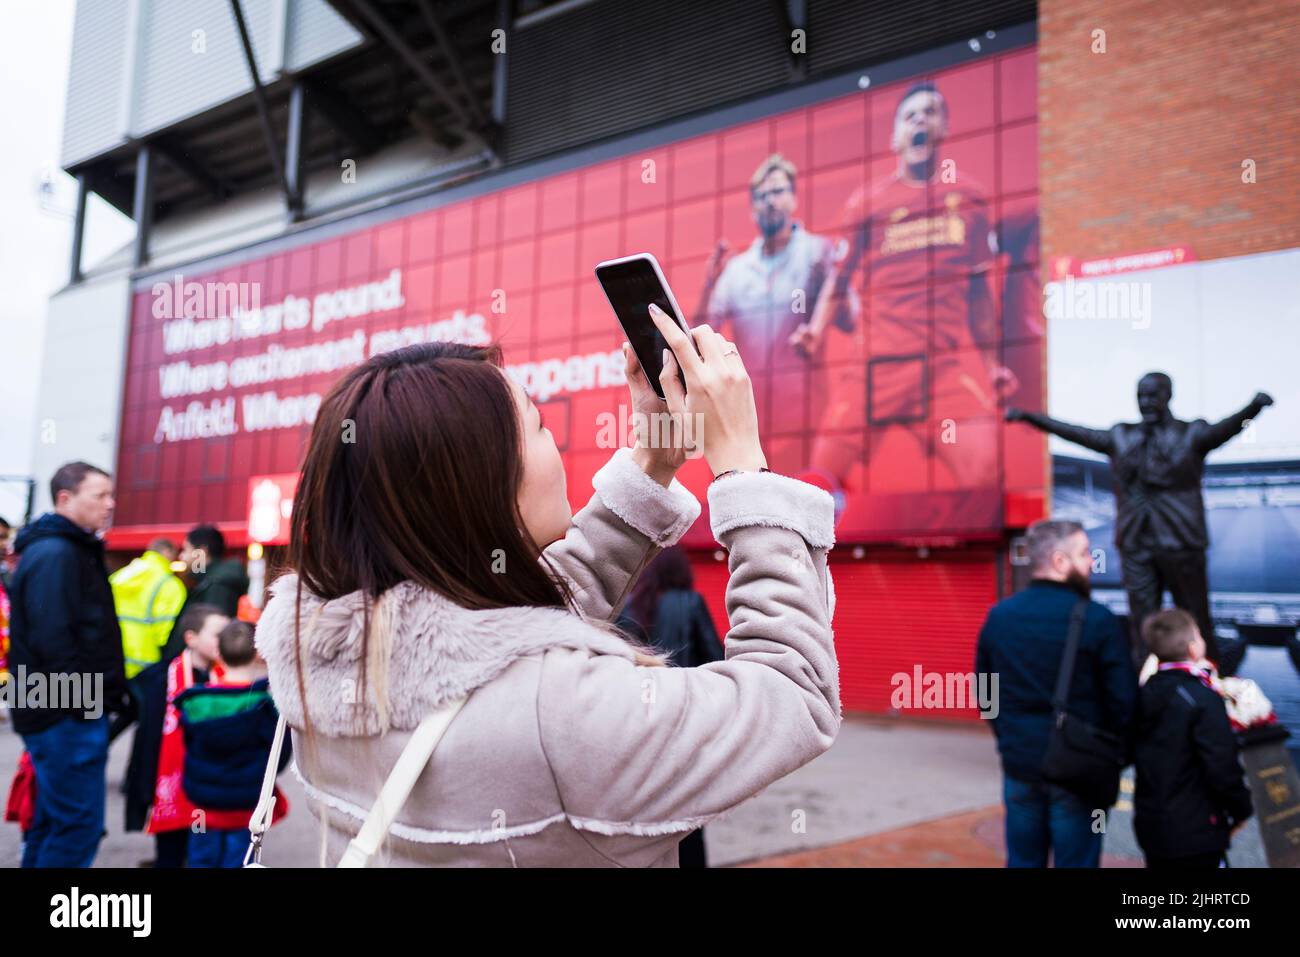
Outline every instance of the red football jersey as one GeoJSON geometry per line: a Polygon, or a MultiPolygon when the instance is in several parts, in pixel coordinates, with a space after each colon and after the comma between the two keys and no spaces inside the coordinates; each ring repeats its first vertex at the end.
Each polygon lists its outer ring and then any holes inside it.
{"type": "Polygon", "coordinates": [[[859,189],[846,206],[846,225],[851,233],[866,229],[867,248],[862,265],[866,273],[868,301],[865,309],[871,355],[910,354],[974,347],[974,339],[969,326],[969,276],[990,269],[995,257],[996,241],[991,232],[985,190],[964,176],[960,183],[942,183],[937,176],[924,185],[902,181],[896,173],[867,191],[859,189]]]}

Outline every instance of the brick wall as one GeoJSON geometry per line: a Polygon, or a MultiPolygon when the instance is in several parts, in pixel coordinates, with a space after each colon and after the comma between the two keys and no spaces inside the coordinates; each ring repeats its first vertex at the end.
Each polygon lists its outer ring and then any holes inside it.
{"type": "Polygon", "coordinates": [[[1040,173],[1043,263],[1063,255],[1086,258],[1180,244],[1189,245],[1201,260],[1300,246],[1300,5],[1293,0],[1041,0],[1039,24],[1040,173]],[[1242,183],[1242,161],[1254,159],[1257,183],[1242,183]],[[1106,53],[1092,52],[1094,29],[1105,30],[1106,53]]]}

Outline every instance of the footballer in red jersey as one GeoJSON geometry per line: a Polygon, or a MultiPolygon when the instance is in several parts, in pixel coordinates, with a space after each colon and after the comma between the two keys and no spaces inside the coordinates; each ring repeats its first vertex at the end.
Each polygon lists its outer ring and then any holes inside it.
{"type": "MultiPolygon", "coordinates": [[[[930,82],[910,86],[896,108],[891,144],[898,160],[893,174],[850,197],[844,212],[844,228],[852,243],[831,281],[825,283],[811,317],[790,337],[793,346],[811,354],[820,347],[840,298],[849,295],[853,276],[860,267],[865,273],[864,323],[838,346],[854,358],[831,378],[832,391],[811,457],[811,469],[828,474],[851,491],[866,487],[867,450],[859,423],[871,427],[871,456],[880,458],[901,445],[920,444],[934,463],[930,483],[934,489],[981,488],[997,484],[997,403],[1017,388],[1016,376],[997,359],[998,318],[989,278],[998,249],[985,189],[939,156],[948,128],[947,104],[930,82]]],[[[919,490],[911,478],[890,491],[919,490]]],[[[872,490],[881,490],[873,472],[872,490]]]]}

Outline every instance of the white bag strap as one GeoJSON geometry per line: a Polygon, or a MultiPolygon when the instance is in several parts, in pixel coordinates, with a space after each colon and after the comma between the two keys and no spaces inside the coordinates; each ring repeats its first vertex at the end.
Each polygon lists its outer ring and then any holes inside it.
{"type": "MultiPolygon", "coordinates": [[[[424,718],[413,732],[356,837],[348,845],[337,867],[367,867],[383,841],[449,725],[466,701],[467,695],[444,704],[424,718]]],[[[260,799],[250,819],[249,827],[251,840],[244,862],[245,866],[260,866],[260,856],[263,837],[270,823],[274,807],[274,788],[286,725],[285,718],[280,716],[263,781],[260,799]]]]}
{"type": "Polygon", "coordinates": [[[379,848],[448,727],[467,699],[463,697],[446,703],[427,716],[417,727],[403,750],[359,832],[348,845],[337,866],[341,868],[367,867],[379,848]]]}
{"type": "Polygon", "coordinates": [[[250,818],[249,827],[251,841],[244,860],[244,866],[260,866],[260,854],[264,834],[270,824],[274,806],[274,787],[278,771],[287,724],[285,717],[281,715],[278,720],[268,762],[265,769],[259,800],[250,818]]]}

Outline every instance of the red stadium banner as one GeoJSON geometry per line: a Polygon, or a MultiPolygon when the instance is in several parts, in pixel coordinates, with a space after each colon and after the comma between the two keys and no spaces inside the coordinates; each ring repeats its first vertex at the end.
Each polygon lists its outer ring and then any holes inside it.
{"type": "MultiPolygon", "coordinates": [[[[171,276],[138,289],[134,302],[117,473],[119,499],[111,545],[133,540],[133,530],[213,522],[234,532],[231,543],[284,541],[288,513],[275,516],[272,491],[287,499],[320,399],[344,370],[369,356],[410,343],[444,340],[502,343],[508,371],[544,408],[565,459],[571,497],[580,506],[626,412],[619,328],[591,270],[598,261],[644,250],[657,255],[690,322],[709,321],[737,343],[753,376],[770,467],[824,485],[837,497],[839,540],[863,542],[991,539],[1041,513],[1047,476],[1045,441],[1034,429],[1006,430],[1000,418],[1006,405],[1043,408],[1044,331],[1038,246],[1035,51],[1027,48],[769,115],[493,191],[200,274],[171,276]]],[[[694,459],[681,477],[702,499],[710,474],[694,459]]],[[[703,517],[685,544],[713,544],[703,517]]]]}

